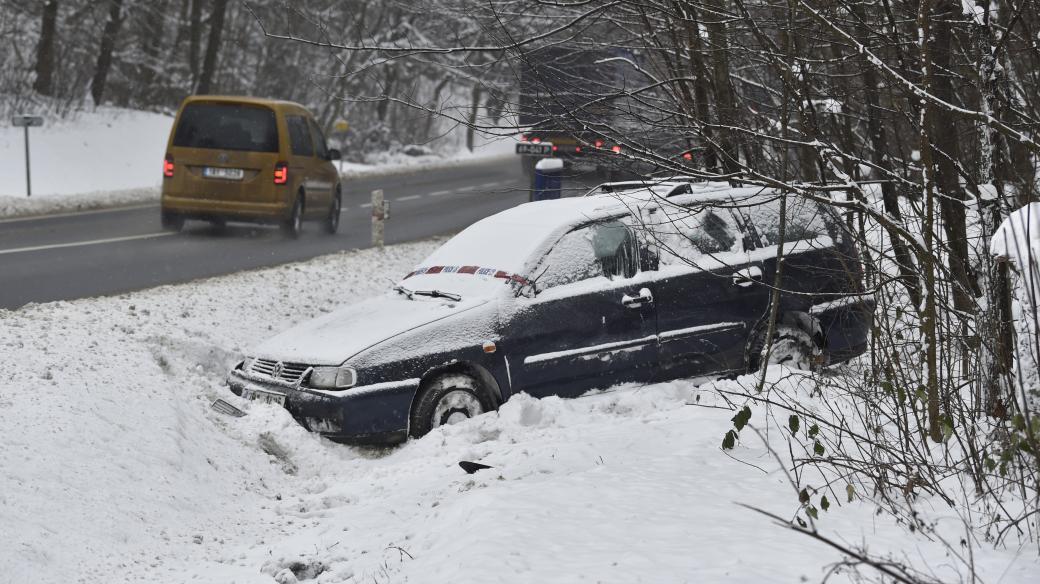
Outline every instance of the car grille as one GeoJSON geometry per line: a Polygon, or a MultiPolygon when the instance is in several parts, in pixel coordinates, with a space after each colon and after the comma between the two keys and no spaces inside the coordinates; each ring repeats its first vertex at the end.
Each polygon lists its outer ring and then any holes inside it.
{"type": "Polygon", "coordinates": [[[273,360],[261,359],[255,359],[251,365],[249,371],[251,374],[270,378],[274,380],[290,383],[297,383],[310,366],[305,364],[282,362],[273,360]]]}

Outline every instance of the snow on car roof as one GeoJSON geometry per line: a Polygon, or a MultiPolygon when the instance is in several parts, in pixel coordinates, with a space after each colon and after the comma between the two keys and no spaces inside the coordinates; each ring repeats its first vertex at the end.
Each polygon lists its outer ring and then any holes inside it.
{"type": "MultiPolygon", "coordinates": [[[[471,266],[523,276],[530,258],[539,256],[561,236],[577,225],[614,216],[661,202],[661,195],[649,190],[641,190],[527,203],[503,211],[474,223],[446,243],[422,262],[417,269],[446,266],[453,267],[471,266]]],[[[715,183],[692,184],[692,193],[672,197],[667,200],[669,204],[684,205],[756,196],[768,192],[760,187],[732,187],[727,183],[715,183]]]]}

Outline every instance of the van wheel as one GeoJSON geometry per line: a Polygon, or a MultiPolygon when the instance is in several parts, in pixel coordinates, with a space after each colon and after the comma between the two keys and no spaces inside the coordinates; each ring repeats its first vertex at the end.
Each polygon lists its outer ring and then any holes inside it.
{"type": "Polygon", "coordinates": [[[178,232],[182,230],[185,222],[184,216],[175,213],[163,210],[161,213],[161,223],[162,229],[167,231],[178,232]]]}
{"type": "Polygon", "coordinates": [[[299,237],[302,231],[303,215],[304,208],[302,196],[298,196],[293,206],[287,219],[285,219],[282,225],[282,229],[286,236],[295,239],[299,237]]]}
{"type": "Polygon", "coordinates": [[[342,205],[340,188],[337,187],[335,194],[331,203],[329,213],[323,224],[324,231],[329,235],[337,233],[339,225],[342,205]]]}
{"type": "Polygon", "coordinates": [[[423,436],[438,426],[458,423],[494,409],[494,403],[487,391],[475,378],[464,374],[446,374],[435,378],[421,388],[411,415],[410,434],[416,438],[423,436]]]}

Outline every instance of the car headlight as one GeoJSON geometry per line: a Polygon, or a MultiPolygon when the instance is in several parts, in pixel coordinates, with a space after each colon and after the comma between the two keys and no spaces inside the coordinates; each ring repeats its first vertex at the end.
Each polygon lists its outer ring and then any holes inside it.
{"type": "Polygon", "coordinates": [[[309,383],[310,387],[325,389],[344,389],[352,387],[357,384],[357,375],[355,369],[348,367],[314,367],[311,372],[309,383]]]}

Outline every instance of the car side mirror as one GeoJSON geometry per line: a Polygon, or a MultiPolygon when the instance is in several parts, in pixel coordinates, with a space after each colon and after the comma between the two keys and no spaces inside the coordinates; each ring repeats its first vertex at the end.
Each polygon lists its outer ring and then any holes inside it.
{"type": "Polygon", "coordinates": [[[328,160],[333,161],[340,160],[342,156],[340,150],[336,149],[328,149],[328,160]]]}

